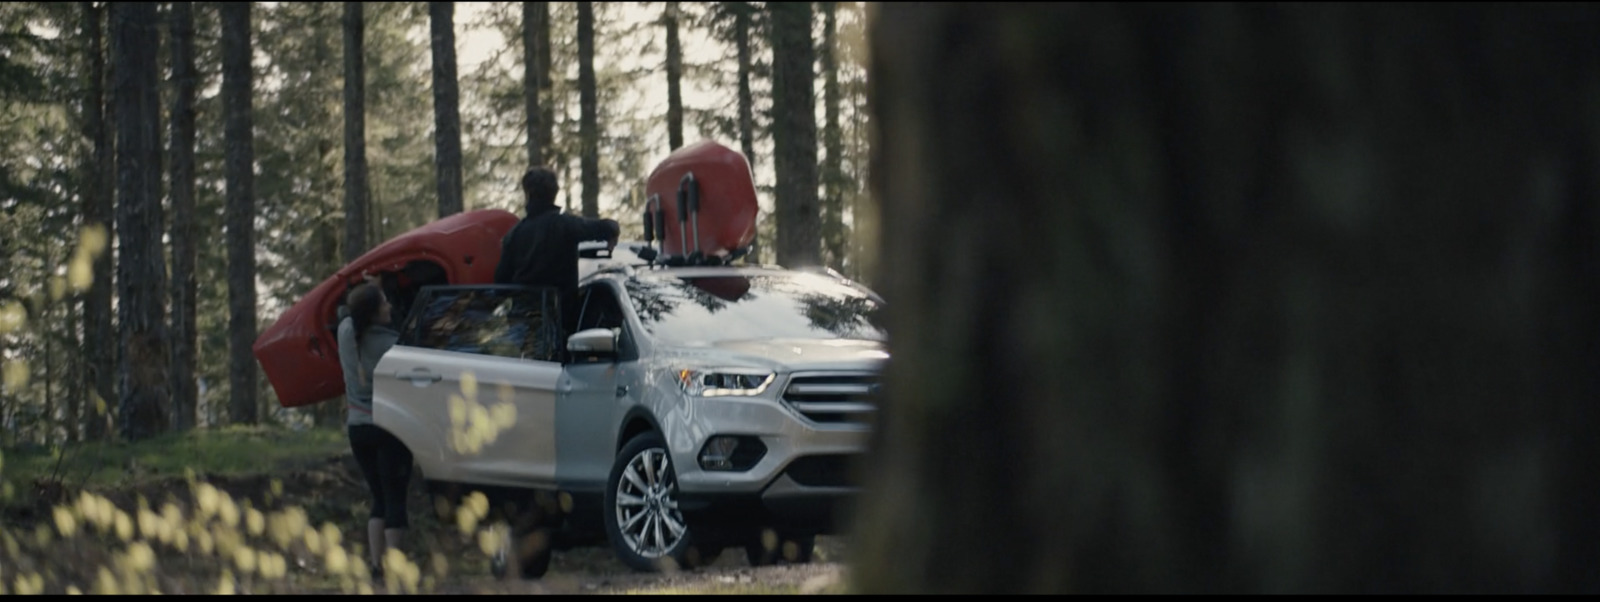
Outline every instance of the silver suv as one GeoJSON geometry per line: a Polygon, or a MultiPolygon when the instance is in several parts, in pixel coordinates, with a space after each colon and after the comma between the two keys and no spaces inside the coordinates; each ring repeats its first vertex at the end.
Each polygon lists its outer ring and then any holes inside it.
{"type": "Polygon", "coordinates": [[[548,290],[504,285],[433,286],[421,289],[401,327],[401,340],[377,365],[374,397],[375,422],[409,446],[426,483],[449,499],[480,490],[512,525],[493,566],[500,575],[512,564],[528,579],[544,575],[552,549],[609,541],[619,558],[638,571],[709,564],[725,547],[743,548],[752,565],[809,561],[816,535],[837,532],[841,515],[856,490],[851,474],[852,460],[865,450],[886,351],[881,297],[836,273],[749,266],[654,267],[633,254],[644,246],[624,243],[610,259],[587,252],[575,308],[564,308],[548,290]]]}

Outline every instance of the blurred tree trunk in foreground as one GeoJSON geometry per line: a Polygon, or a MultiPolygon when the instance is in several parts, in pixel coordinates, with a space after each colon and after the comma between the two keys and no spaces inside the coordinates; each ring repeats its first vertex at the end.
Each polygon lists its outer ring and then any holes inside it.
{"type": "Polygon", "coordinates": [[[884,276],[894,350],[852,572],[863,592],[1279,592],[1436,593],[1600,591],[1600,418],[1600,246],[1600,57],[1592,49],[1600,7],[1464,5],[1448,11],[1397,5],[1044,5],[1021,7],[882,4],[873,22],[871,80],[879,135],[872,175],[883,206],[884,276]]]}

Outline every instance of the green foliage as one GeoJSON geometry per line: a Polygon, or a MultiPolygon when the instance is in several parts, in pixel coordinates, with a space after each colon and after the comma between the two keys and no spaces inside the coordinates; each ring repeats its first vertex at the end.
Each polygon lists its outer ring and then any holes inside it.
{"type": "Polygon", "coordinates": [[[199,475],[230,476],[273,473],[283,466],[325,459],[340,453],[349,446],[343,431],[334,429],[291,430],[265,426],[225,426],[164,435],[136,442],[87,442],[50,448],[5,453],[4,471],[0,477],[17,487],[54,476],[74,486],[95,489],[133,485],[145,481],[184,476],[189,470],[199,475]]]}
{"type": "MultiPolygon", "coordinates": [[[[633,21],[620,4],[596,3],[595,8],[596,86],[599,133],[600,209],[603,216],[617,218],[627,227],[638,228],[635,209],[642,206],[642,199],[634,199],[635,189],[642,189],[644,178],[666,151],[665,112],[652,113],[642,107],[644,86],[665,86],[657,65],[644,58],[653,49],[654,23],[633,21]]],[[[497,53],[462,78],[462,115],[466,154],[468,207],[498,207],[521,213],[520,175],[527,168],[525,111],[523,106],[521,12],[519,3],[492,3],[476,22],[463,24],[470,28],[491,30],[507,41],[497,53]]],[[[579,182],[579,117],[576,39],[576,8],[570,3],[551,3],[551,94],[540,103],[554,103],[553,147],[545,150],[546,160],[562,177],[562,202],[570,195],[575,212],[582,191],[579,182]]]]}

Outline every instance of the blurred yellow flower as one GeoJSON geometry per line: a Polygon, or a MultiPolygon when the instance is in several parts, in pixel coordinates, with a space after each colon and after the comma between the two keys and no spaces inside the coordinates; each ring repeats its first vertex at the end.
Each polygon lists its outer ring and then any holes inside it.
{"type": "Polygon", "coordinates": [[[154,568],[156,559],[154,552],[149,545],[143,542],[135,542],[128,547],[128,556],[130,564],[130,568],[141,573],[148,571],[154,568]]]}
{"type": "Polygon", "coordinates": [[[437,552],[433,552],[431,558],[432,567],[435,575],[442,579],[446,577],[449,569],[449,563],[444,554],[437,552]]]}
{"type": "Polygon", "coordinates": [[[158,538],[159,530],[158,524],[162,521],[159,516],[147,508],[140,508],[137,512],[137,522],[140,536],[146,539],[154,539],[158,538]]]}
{"type": "Polygon", "coordinates": [[[342,547],[330,547],[326,556],[326,567],[329,572],[338,575],[344,575],[349,571],[350,565],[348,557],[345,551],[342,547]]]}
{"type": "Polygon", "coordinates": [[[62,506],[58,506],[53,509],[53,516],[58,530],[63,537],[72,537],[76,531],[76,520],[68,509],[62,506]]]}
{"type": "Polygon", "coordinates": [[[478,532],[478,544],[480,549],[485,555],[492,556],[498,546],[497,538],[499,537],[498,529],[489,529],[478,532]]]}
{"type": "Polygon", "coordinates": [[[134,532],[133,522],[130,516],[125,512],[120,510],[116,510],[115,517],[115,528],[117,535],[122,541],[126,542],[132,539],[134,532]]]}
{"type": "Polygon", "coordinates": [[[67,282],[74,291],[81,291],[89,287],[92,283],[92,260],[80,254],[73,257],[68,267],[67,276],[67,282]]]}
{"type": "Polygon", "coordinates": [[[242,573],[248,574],[255,571],[257,557],[254,550],[246,546],[241,546],[234,551],[234,561],[242,573]]]}
{"type": "Polygon", "coordinates": [[[4,334],[21,328],[26,322],[26,312],[22,304],[16,301],[12,301],[0,306],[0,334],[4,334]]]}
{"type": "Polygon", "coordinates": [[[246,523],[248,532],[253,536],[259,536],[264,532],[265,520],[263,513],[252,508],[246,511],[246,523]]]}
{"type": "Polygon", "coordinates": [[[216,513],[219,505],[218,492],[213,486],[208,483],[202,483],[198,485],[196,496],[198,503],[200,512],[198,517],[201,521],[208,519],[216,513]]]}
{"type": "Polygon", "coordinates": [[[108,568],[104,567],[100,567],[98,571],[95,584],[92,593],[96,595],[117,595],[120,589],[114,576],[108,568]]]}
{"type": "Polygon", "coordinates": [[[481,491],[472,491],[465,499],[466,505],[471,508],[476,517],[481,520],[486,516],[489,507],[487,498],[481,491]]]}
{"type": "Polygon", "coordinates": [[[218,508],[219,516],[224,523],[229,527],[237,527],[240,517],[239,509],[232,499],[226,493],[222,493],[218,508]]]}
{"type": "Polygon", "coordinates": [[[227,569],[223,569],[216,592],[217,595],[235,595],[234,578],[232,572],[227,569]]]}
{"type": "Polygon", "coordinates": [[[29,371],[28,362],[21,358],[12,358],[5,363],[0,375],[0,385],[3,385],[5,391],[15,394],[25,387],[29,380],[29,371]]]}
{"type": "Polygon", "coordinates": [[[89,224],[80,229],[79,246],[80,252],[92,258],[97,257],[106,250],[109,239],[107,230],[104,226],[96,224],[89,224]]]}
{"type": "Polygon", "coordinates": [[[342,536],[337,526],[330,522],[324,522],[321,528],[321,535],[325,545],[331,548],[341,545],[342,541],[342,536]]]}

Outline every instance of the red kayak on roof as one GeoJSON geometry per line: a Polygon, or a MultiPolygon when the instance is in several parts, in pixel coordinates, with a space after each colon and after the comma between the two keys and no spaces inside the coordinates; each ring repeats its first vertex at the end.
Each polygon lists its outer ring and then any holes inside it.
{"type": "Polygon", "coordinates": [[[756,235],[756,218],[759,209],[751,169],[743,154],[713,141],[707,140],[679,148],[660,163],[647,180],[646,242],[658,235],[662,243],[661,254],[665,257],[687,257],[696,255],[725,261],[748,250],[756,235]]]}
{"type": "Polygon", "coordinates": [[[335,273],[286,311],[256,340],[252,350],[283,407],[305,406],[338,397],[344,394],[344,382],[337,352],[336,331],[339,309],[348,290],[361,282],[364,273],[379,276],[393,307],[394,320],[403,320],[419,287],[437,284],[491,284],[499,258],[501,239],[520,220],[513,212],[491,209],[460,213],[426,224],[379,245],[335,273]]]}

